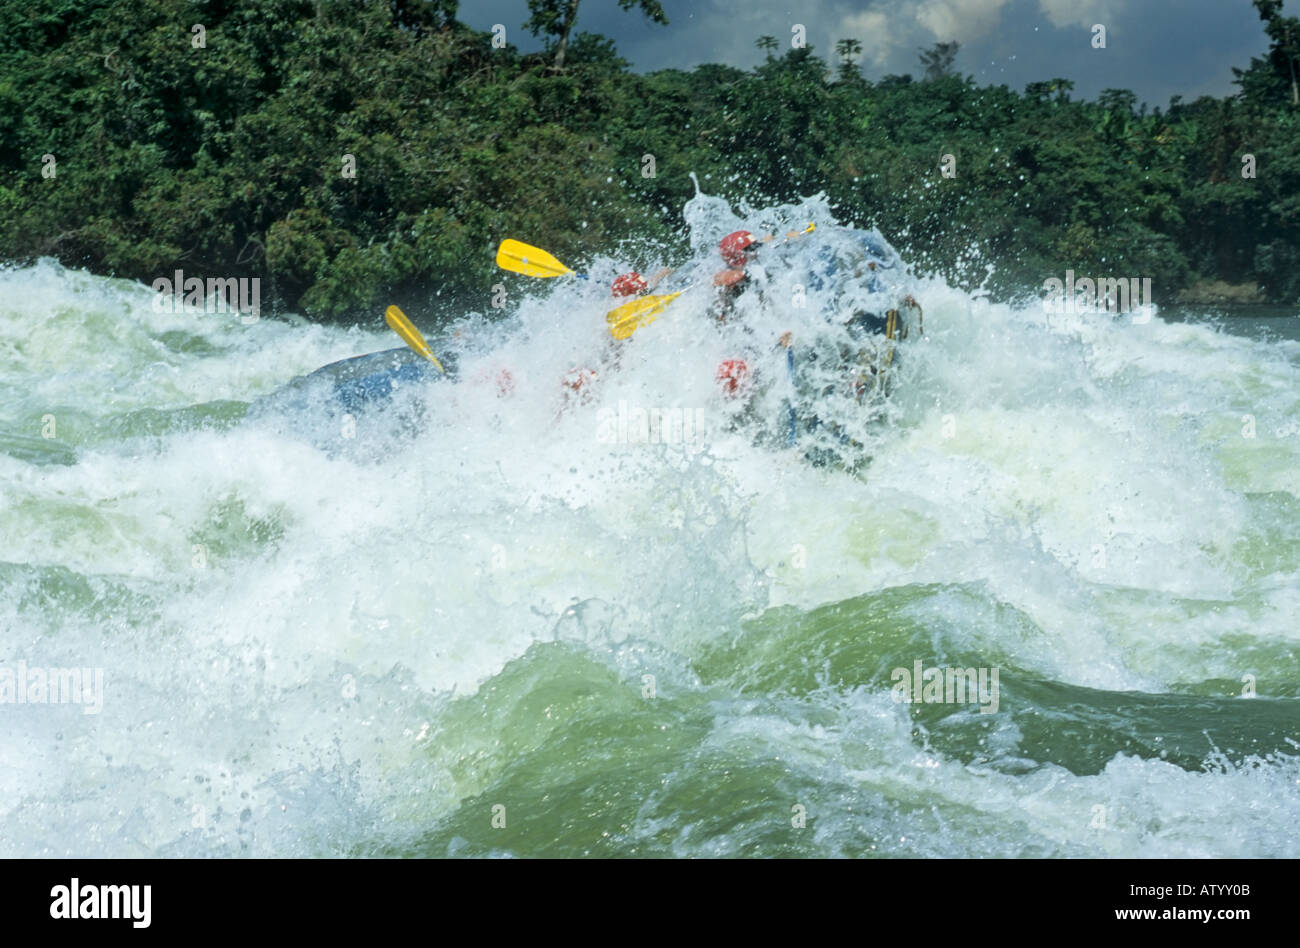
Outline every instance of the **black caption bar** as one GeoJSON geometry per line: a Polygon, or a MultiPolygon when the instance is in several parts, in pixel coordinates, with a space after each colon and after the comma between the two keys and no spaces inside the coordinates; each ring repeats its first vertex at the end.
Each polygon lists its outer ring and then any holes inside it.
{"type": "Polygon", "coordinates": [[[1008,861],[970,859],[942,861],[838,861],[618,862],[350,860],[163,861],[56,860],[0,861],[0,908],[8,937],[22,932],[87,935],[111,931],[116,937],[167,935],[239,936],[374,934],[377,925],[418,926],[435,938],[450,926],[497,932],[501,926],[549,924],[568,932],[603,922],[666,934],[689,913],[729,931],[765,927],[774,916],[821,923],[838,914],[864,931],[914,930],[919,919],[947,926],[974,919],[1001,928],[1027,922],[1065,929],[1184,933],[1194,928],[1228,937],[1288,918],[1292,907],[1282,904],[1294,864],[1240,860],[1008,861]]]}

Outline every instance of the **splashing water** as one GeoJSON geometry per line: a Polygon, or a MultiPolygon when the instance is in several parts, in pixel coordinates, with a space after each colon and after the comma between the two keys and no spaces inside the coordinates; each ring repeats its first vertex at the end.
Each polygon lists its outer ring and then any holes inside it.
{"type": "Polygon", "coordinates": [[[288,382],[342,358],[395,346],[392,335],[282,320],[154,312],[148,288],[41,264],[0,272],[0,669],[103,669],[102,706],[0,701],[0,855],[1088,855],[1297,856],[1300,635],[1300,343],[1241,338],[1202,324],[1043,314],[914,278],[879,235],[839,226],[823,200],[739,213],[701,194],[686,207],[692,253],[655,292],[686,292],[620,346],[604,322],[619,258],[592,260],[589,280],[541,283],[502,320],[466,313],[429,340],[458,365],[458,380],[401,384],[387,402],[354,413],[335,403],[328,379],[288,382]],[[855,312],[881,313],[910,292],[925,309],[890,368],[890,386],[867,399],[846,380],[866,343],[846,325],[855,312]],[[920,666],[999,670],[997,703],[898,701],[895,672],[920,666]],[[712,318],[718,238],[740,228],[772,234],[727,322],[712,318]],[[737,398],[717,378],[727,360],[744,360],[750,375],[737,398]],[[791,333],[794,370],[777,340],[791,333]]]}

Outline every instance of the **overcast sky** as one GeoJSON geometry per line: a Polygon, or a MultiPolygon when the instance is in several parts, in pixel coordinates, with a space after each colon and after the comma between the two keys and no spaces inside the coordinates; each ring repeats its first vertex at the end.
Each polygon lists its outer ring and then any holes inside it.
{"type": "MultiPolygon", "coordinates": [[[[857,38],[862,44],[861,64],[868,79],[894,73],[921,74],[916,49],[955,39],[962,45],[955,67],[982,84],[1006,84],[1020,91],[1027,83],[1060,76],[1076,81],[1075,97],[1094,98],[1103,88],[1129,88],[1150,104],[1165,106],[1171,96],[1227,95],[1233,91],[1231,67],[1243,67],[1268,47],[1263,25],[1249,0],[808,0],[796,4],[781,0],[661,0],[671,25],[653,25],[638,10],[623,12],[614,0],[582,0],[577,29],[613,37],[621,54],[638,72],[718,62],[749,69],[763,58],[753,44],[758,35],[773,34],[788,49],[794,23],[805,25],[808,41],[818,55],[833,59],[833,43],[840,38],[857,38]],[[1093,49],[1091,26],[1099,22],[1107,27],[1107,49],[1093,49]]],[[[506,26],[508,41],[526,52],[541,48],[541,43],[522,29],[528,13],[526,0],[462,0],[457,18],[485,32],[498,22],[506,26]]],[[[1300,0],[1287,0],[1285,13],[1300,13],[1300,0]]]]}

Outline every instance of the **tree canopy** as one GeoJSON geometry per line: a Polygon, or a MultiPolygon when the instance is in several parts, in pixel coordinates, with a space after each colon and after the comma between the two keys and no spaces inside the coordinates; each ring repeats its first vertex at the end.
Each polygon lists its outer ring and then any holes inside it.
{"type": "MultiPolygon", "coordinates": [[[[1274,46],[1237,73],[1239,93],[1149,110],[1125,90],[1107,90],[1095,102],[1075,100],[1068,80],[1050,79],[1017,91],[950,73],[956,52],[931,51],[920,82],[905,76],[868,80],[855,68],[833,72],[811,47],[784,51],[760,36],[766,60],[751,71],[720,65],[632,74],[610,40],[587,32],[570,35],[565,56],[525,55],[455,21],[455,0],[31,0],[0,7],[0,258],[19,261],[41,255],[146,282],[175,270],[263,278],[263,299],[320,318],[372,318],[389,301],[426,318],[452,303],[480,307],[503,275],[491,262],[499,239],[517,236],[575,262],[635,235],[640,245],[682,246],[681,212],[695,171],[707,190],[758,204],[826,192],[843,220],[877,225],[920,270],[1013,297],[1064,271],[1149,277],[1163,298],[1198,277],[1257,283],[1275,300],[1300,300],[1300,110],[1293,104],[1294,31],[1276,0],[1255,0],[1274,46]],[[954,158],[955,177],[940,171],[945,154],[954,158]]],[[[532,9],[563,14],[570,0],[536,0],[532,9]]],[[[846,38],[837,50],[842,65],[859,54],[858,41],[846,38]]]]}

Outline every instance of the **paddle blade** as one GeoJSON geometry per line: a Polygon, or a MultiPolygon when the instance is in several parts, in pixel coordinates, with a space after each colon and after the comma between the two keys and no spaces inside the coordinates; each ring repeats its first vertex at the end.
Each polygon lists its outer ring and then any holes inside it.
{"type": "Polygon", "coordinates": [[[684,291],[679,291],[668,295],[642,297],[624,304],[609,312],[606,317],[612,336],[617,339],[627,339],[639,328],[653,322],[664,309],[684,291]]]}
{"type": "Polygon", "coordinates": [[[541,249],[507,238],[500,244],[496,259],[497,265],[506,270],[534,277],[549,278],[574,273],[570,269],[552,255],[541,249]]]}
{"type": "Polygon", "coordinates": [[[411,349],[424,357],[434,364],[442,374],[446,374],[445,369],[434,355],[424,338],[403,312],[396,305],[391,305],[386,309],[385,320],[388,325],[411,349]]]}

